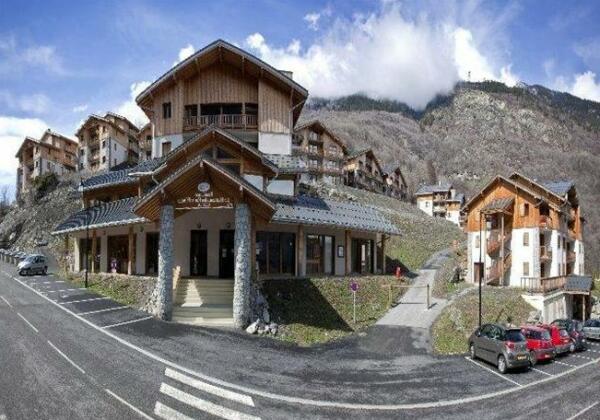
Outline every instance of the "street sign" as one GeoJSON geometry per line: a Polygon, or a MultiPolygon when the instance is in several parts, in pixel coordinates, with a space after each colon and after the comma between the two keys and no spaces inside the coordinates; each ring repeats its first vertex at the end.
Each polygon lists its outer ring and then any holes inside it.
{"type": "Polygon", "coordinates": [[[352,292],[354,292],[358,291],[358,283],[354,281],[353,280],[350,284],[350,288],[352,292]]]}

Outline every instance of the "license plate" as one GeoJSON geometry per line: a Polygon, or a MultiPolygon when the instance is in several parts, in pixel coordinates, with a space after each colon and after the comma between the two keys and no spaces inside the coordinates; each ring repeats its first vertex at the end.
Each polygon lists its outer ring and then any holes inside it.
{"type": "Polygon", "coordinates": [[[518,357],[517,355],[517,360],[524,360],[528,357],[524,355],[519,355],[518,357]]]}

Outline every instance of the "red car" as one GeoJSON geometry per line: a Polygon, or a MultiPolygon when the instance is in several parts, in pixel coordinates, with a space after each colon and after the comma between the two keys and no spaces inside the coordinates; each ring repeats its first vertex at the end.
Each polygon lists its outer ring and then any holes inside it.
{"type": "Polygon", "coordinates": [[[538,326],[546,330],[550,333],[552,343],[555,348],[555,354],[560,355],[566,353],[570,351],[571,343],[571,339],[567,331],[554,325],[543,324],[538,326]]]}
{"type": "Polygon", "coordinates": [[[554,359],[556,350],[552,340],[551,334],[548,330],[541,327],[529,325],[522,326],[522,332],[526,339],[527,344],[527,348],[530,354],[530,362],[533,367],[538,361],[549,361],[554,359]]]}

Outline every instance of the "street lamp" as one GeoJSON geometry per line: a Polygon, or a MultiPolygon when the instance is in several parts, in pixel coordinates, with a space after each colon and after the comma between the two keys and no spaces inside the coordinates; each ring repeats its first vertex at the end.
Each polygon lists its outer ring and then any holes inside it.
{"type": "MultiPolygon", "coordinates": [[[[84,199],[85,213],[85,223],[86,231],[85,254],[85,273],[84,284],[85,288],[88,288],[89,254],[89,208],[86,201],[84,199]]],[[[83,180],[81,178],[79,188],[81,193],[83,194],[83,189],[84,187],[83,180]]]]}
{"type": "Polygon", "coordinates": [[[479,212],[479,242],[480,240],[479,247],[479,269],[478,300],[478,318],[479,328],[481,328],[482,322],[482,279],[484,275],[485,271],[485,265],[483,261],[482,250],[483,245],[482,234],[482,217],[483,215],[481,209],[479,212]]]}

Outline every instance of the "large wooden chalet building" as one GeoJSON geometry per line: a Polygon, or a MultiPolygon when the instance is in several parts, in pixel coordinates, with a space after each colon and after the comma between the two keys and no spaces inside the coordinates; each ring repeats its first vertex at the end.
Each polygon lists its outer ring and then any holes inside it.
{"type": "Polygon", "coordinates": [[[87,265],[92,272],[111,272],[158,276],[155,296],[157,300],[156,315],[168,319],[200,323],[213,321],[243,327],[247,321],[251,281],[290,276],[338,275],[382,272],[386,239],[399,233],[395,225],[377,208],[350,202],[334,201],[298,194],[298,185],[302,177],[312,173],[299,163],[293,149],[300,146],[311,155],[311,144],[324,149],[317,175],[336,176],[345,147],[321,127],[310,125],[296,131],[296,142],[293,138],[297,120],[309,93],[288,74],[275,68],[231,44],[218,40],[197,52],[164,74],[136,98],[137,102],[151,121],[145,132],[142,160],[137,166],[108,172],[86,179],[81,188],[84,208],[57,227],[54,234],[72,236],[73,269],[77,272],[86,268],[85,255],[90,255],[87,265]],[[201,285],[222,283],[226,298],[211,306],[210,299],[187,301],[188,293],[180,287],[191,288],[190,280],[173,285],[173,267],[179,267],[183,278],[204,278],[193,287],[201,292],[201,285]],[[317,131],[318,139],[311,137],[309,128],[317,131]],[[325,160],[339,166],[327,166],[325,160]],[[86,242],[86,228],[90,239],[86,242]]]}

